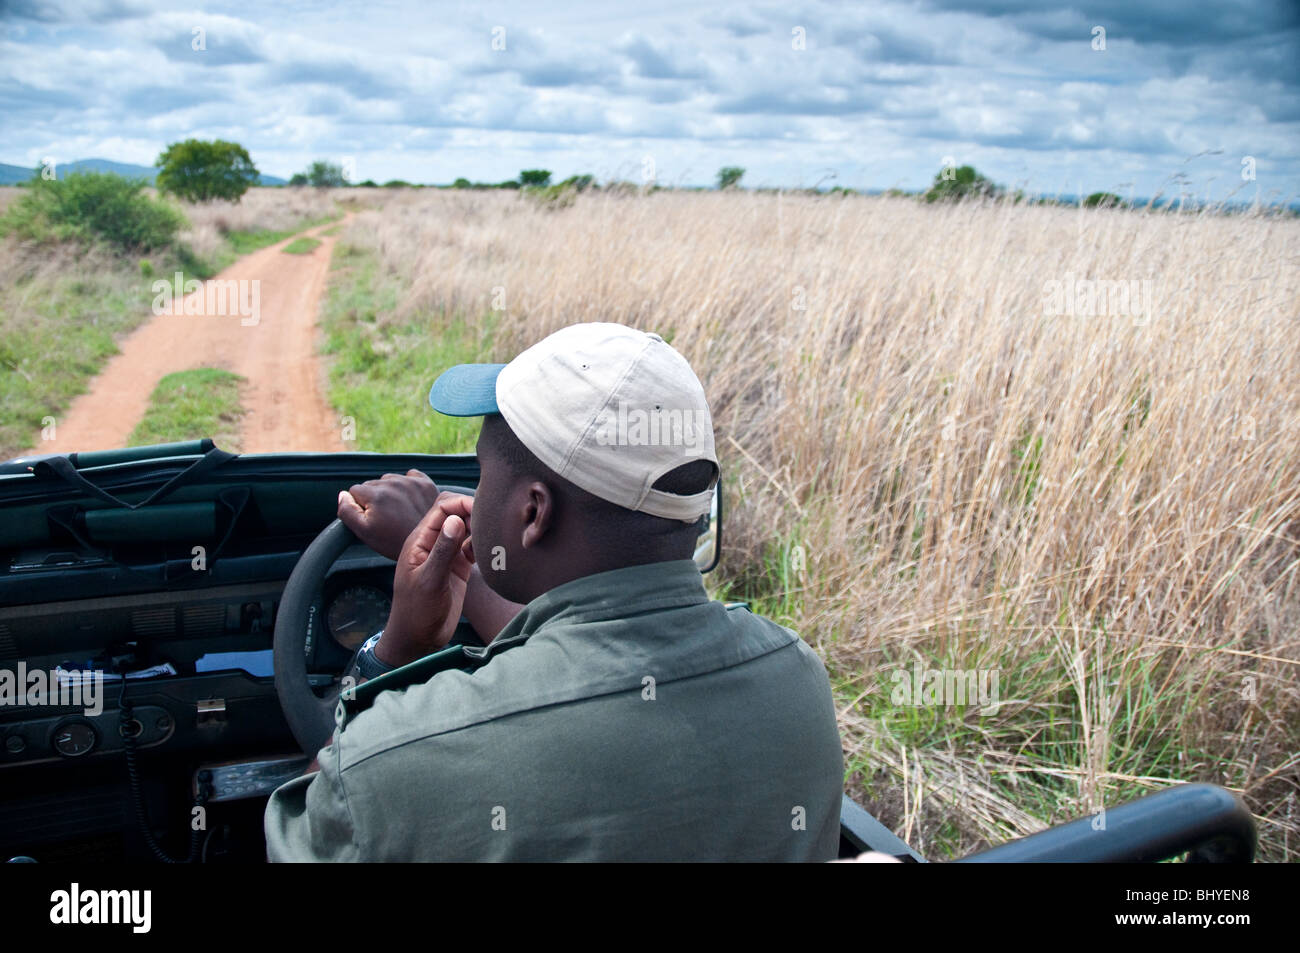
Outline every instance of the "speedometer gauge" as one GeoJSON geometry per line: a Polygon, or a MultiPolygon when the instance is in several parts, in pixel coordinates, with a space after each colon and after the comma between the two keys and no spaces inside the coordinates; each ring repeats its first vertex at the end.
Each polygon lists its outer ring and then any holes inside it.
{"type": "Polygon", "coordinates": [[[327,612],[327,623],[330,634],[339,645],[349,651],[355,651],[366,639],[380,631],[386,624],[392,601],[376,587],[361,585],[342,589],[332,601],[327,612]]]}

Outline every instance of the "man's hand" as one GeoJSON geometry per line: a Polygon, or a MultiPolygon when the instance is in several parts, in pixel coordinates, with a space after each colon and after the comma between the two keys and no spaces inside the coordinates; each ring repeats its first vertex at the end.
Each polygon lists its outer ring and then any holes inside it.
{"type": "Polygon", "coordinates": [[[356,485],[338,495],[338,517],[365,544],[378,553],[394,560],[398,558],[409,535],[439,499],[440,493],[435,483],[423,472],[412,468],[405,476],[386,474],[380,479],[356,485]]]}
{"type": "MultiPolygon", "coordinates": [[[[353,486],[339,495],[338,517],[357,535],[358,539],[382,555],[398,561],[408,537],[435,504],[452,499],[465,500],[469,498],[439,490],[432,480],[421,471],[412,469],[404,476],[385,474],[382,478],[353,486]]],[[[463,612],[484,643],[489,643],[523,607],[503,599],[492,591],[475,568],[470,577],[463,612]]],[[[472,542],[466,546],[466,556],[473,562],[472,542]]],[[[472,499],[465,506],[472,509],[472,499]]]]}
{"type": "Polygon", "coordinates": [[[460,619],[472,566],[468,543],[473,498],[446,494],[427,512],[407,539],[397,559],[392,606],[388,622],[374,651],[377,658],[387,665],[402,666],[448,645],[460,619]]]}

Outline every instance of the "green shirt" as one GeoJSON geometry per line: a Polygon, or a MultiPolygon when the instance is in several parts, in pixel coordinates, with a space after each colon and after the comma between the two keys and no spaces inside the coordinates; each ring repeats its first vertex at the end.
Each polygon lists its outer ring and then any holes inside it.
{"type": "Polygon", "coordinates": [[[694,562],[683,560],[621,569],[571,581],[533,600],[500,634],[492,646],[516,644],[473,672],[448,670],[409,686],[378,692],[369,708],[356,714],[319,754],[320,771],[281,785],[268,803],[265,825],[270,860],[501,860],[530,861],[697,860],[826,861],[836,856],[844,765],[830,687],[822,661],[795,633],[759,616],[709,600],[694,562]]]}

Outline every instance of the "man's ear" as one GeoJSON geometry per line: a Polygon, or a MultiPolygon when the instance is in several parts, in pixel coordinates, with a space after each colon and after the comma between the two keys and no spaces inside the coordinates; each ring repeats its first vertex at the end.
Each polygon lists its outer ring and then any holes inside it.
{"type": "Polygon", "coordinates": [[[550,487],[540,481],[534,481],[527,486],[525,510],[523,516],[523,533],[521,541],[524,548],[538,545],[546,536],[552,527],[555,519],[555,497],[550,487]]]}

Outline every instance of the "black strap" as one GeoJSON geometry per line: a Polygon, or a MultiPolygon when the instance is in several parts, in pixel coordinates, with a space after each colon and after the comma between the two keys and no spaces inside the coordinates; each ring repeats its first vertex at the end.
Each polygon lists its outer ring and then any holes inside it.
{"type": "MultiPolygon", "coordinates": [[[[136,510],[158,502],[185,484],[193,481],[238,455],[213,447],[200,459],[167,482],[141,503],[130,504],[88,481],[74,466],[75,455],[55,457],[40,461],[32,469],[36,477],[44,479],[61,479],[83,493],[120,508],[136,510]]],[[[218,493],[215,502],[226,509],[230,516],[225,531],[208,560],[209,571],[232,537],[236,526],[251,497],[248,487],[230,487],[218,493]]],[[[47,515],[49,521],[64,530],[84,549],[93,551],[97,548],[81,533],[82,508],[73,504],[48,508],[47,515]]],[[[163,582],[170,582],[169,561],[164,561],[163,582]]],[[[118,563],[122,567],[135,572],[140,570],[118,563]]]]}
{"type": "MultiPolygon", "coordinates": [[[[215,502],[226,509],[230,515],[225,531],[218,543],[206,559],[207,571],[211,572],[223,550],[233,535],[238,522],[251,497],[251,490],[247,487],[229,487],[217,494],[215,502]]],[[[164,582],[170,582],[189,575],[184,573],[180,576],[170,576],[171,560],[164,562],[164,582]]]]}
{"type": "Polygon", "coordinates": [[[77,518],[81,512],[79,507],[68,504],[49,508],[46,512],[47,519],[51,523],[67,532],[85,551],[97,552],[97,547],[88,540],[80,531],[77,518]]]}
{"type": "Polygon", "coordinates": [[[251,497],[251,489],[246,486],[228,488],[217,494],[217,502],[226,508],[231,515],[224,534],[209,559],[209,567],[220,554],[233,535],[236,526],[251,497]]]}
{"type": "Polygon", "coordinates": [[[196,479],[238,455],[213,447],[200,459],[177,475],[140,503],[130,504],[90,482],[76,468],[72,460],[66,456],[54,457],[39,461],[32,469],[36,477],[44,479],[60,479],[84,493],[115,506],[133,510],[156,503],[181,486],[196,479]]]}

